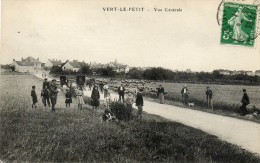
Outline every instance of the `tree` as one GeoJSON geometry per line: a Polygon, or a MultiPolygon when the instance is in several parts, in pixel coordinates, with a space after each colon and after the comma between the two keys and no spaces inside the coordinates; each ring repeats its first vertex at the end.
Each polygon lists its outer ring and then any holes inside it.
{"type": "Polygon", "coordinates": [[[143,75],[143,71],[136,69],[138,68],[134,68],[130,70],[129,71],[127,75],[128,78],[133,79],[141,79],[143,75]]]}
{"type": "Polygon", "coordinates": [[[84,67],[83,65],[79,71],[80,72],[86,75],[88,75],[92,74],[92,72],[89,65],[84,65],[84,67]]]}
{"type": "Polygon", "coordinates": [[[61,73],[62,72],[62,68],[59,66],[52,66],[51,70],[50,68],[50,73],[53,74],[61,73]]]}

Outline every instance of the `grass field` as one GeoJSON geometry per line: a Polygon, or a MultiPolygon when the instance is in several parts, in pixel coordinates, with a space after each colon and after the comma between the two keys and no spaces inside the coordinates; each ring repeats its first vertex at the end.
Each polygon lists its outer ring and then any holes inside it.
{"type": "MultiPolygon", "coordinates": [[[[246,89],[251,102],[248,106],[248,108],[252,108],[250,107],[255,106],[260,109],[260,86],[253,86],[231,85],[209,85],[211,89],[213,92],[213,104],[220,104],[237,107],[238,109],[241,104],[241,100],[243,95],[242,89],[244,88],[246,89]]],[[[151,87],[158,87],[159,84],[162,84],[165,89],[165,90],[169,92],[169,97],[177,100],[181,100],[181,90],[185,84],[181,83],[162,83],[156,82],[156,84],[152,83],[147,83],[146,86],[151,87]]],[[[197,100],[206,102],[206,97],[205,93],[207,84],[187,84],[190,93],[189,96],[192,103],[192,99],[196,99],[197,100]]]]}
{"type": "Polygon", "coordinates": [[[48,109],[44,109],[42,104],[39,98],[40,106],[36,109],[31,109],[31,102],[30,91],[32,85],[36,85],[36,91],[40,99],[40,92],[41,84],[40,80],[35,77],[28,75],[3,75],[1,78],[1,88],[0,95],[1,99],[0,112],[0,159],[4,161],[29,161],[34,162],[38,161],[59,162],[67,161],[72,162],[135,162],[141,161],[150,162],[174,161],[185,162],[260,162],[260,158],[238,147],[222,141],[217,138],[199,130],[188,127],[178,123],[168,121],[164,119],[154,115],[145,114],[142,120],[137,119],[127,122],[120,122],[102,123],[101,118],[102,111],[93,111],[88,107],[81,111],[77,110],[74,103],[70,109],[65,108],[63,92],[59,92],[57,110],[54,114],[48,109]]]}

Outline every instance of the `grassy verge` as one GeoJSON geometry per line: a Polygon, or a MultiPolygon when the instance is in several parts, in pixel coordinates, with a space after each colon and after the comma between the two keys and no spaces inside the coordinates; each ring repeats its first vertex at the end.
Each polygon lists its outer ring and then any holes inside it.
{"type": "Polygon", "coordinates": [[[102,123],[100,118],[102,113],[86,109],[80,112],[76,110],[70,110],[60,111],[53,113],[38,109],[40,110],[14,110],[16,111],[4,110],[1,111],[1,126],[0,143],[1,147],[0,158],[6,161],[12,161],[16,160],[23,161],[53,161],[57,162],[72,161],[84,161],[91,162],[110,161],[123,162],[128,161],[132,162],[141,161],[195,161],[200,162],[204,161],[208,162],[212,161],[227,162],[259,162],[260,159],[248,152],[226,142],[221,141],[214,136],[209,135],[201,131],[188,127],[178,123],[170,122],[157,116],[145,114],[143,120],[137,119],[127,122],[120,122],[102,123]]]}

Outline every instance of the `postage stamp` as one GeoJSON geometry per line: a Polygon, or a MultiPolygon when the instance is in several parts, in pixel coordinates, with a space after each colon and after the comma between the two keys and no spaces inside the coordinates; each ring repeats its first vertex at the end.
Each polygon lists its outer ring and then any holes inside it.
{"type": "Polygon", "coordinates": [[[228,2],[224,2],[224,8],[222,18],[221,39],[221,44],[226,44],[237,45],[253,47],[255,43],[255,39],[256,39],[258,35],[256,32],[257,10],[258,5],[241,4],[228,2]]]}

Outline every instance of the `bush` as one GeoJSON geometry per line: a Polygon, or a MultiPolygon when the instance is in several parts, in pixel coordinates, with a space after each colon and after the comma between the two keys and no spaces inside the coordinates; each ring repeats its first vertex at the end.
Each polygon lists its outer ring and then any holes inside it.
{"type": "Polygon", "coordinates": [[[121,120],[127,121],[132,119],[132,106],[131,108],[127,107],[122,103],[117,101],[113,102],[111,104],[111,112],[115,115],[117,119],[123,121],[121,120]]]}

